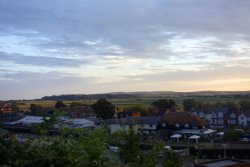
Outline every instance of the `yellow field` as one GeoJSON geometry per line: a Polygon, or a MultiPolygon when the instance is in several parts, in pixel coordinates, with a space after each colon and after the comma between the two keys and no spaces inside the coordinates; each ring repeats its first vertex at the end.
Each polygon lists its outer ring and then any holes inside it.
{"type": "MultiPolygon", "coordinates": [[[[148,106],[153,100],[154,99],[147,99],[147,98],[142,100],[134,99],[110,99],[109,101],[114,104],[117,104],[117,107],[118,111],[122,111],[124,109],[134,105],[140,104],[148,106]]],[[[50,100],[52,101],[38,100],[29,100],[25,101],[18,101],[17,104],[19,109],[23,111],[28,111],[30,107],[31,104],[34,104],[39,105],[43,107],[53,108],[55,106],[56,102],[57,101],[50,100]]],[[[96,102],[96,100],[82,100],[74,101],[66,100],[62,102],[68,106],[73,102],[79,102],[85,104],[90,105],[96,102]]]]}
{"type": "MultiPolygon", "coordinates": [[[[33,100],[31,101],[19,101],[17,104],[19,109],[23,111],[25,111],[29,110],[31,104],[34,104],[39,105],[43,107],[53,108],[55,106],[56,102],[57,101],[47,101],[37,100],[33,100]]],[[[80,102],[86,104],[92,104],[95,102],[92,100],[81,100],[77,101],[64,101],[62,102],[68,106],[73,102],[80,102]]]]}

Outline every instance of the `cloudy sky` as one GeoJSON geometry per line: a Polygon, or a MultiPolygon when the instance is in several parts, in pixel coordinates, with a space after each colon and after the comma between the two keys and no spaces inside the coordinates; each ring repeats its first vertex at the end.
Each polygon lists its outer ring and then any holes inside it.
{"type": "Polygon", "coordinates": [[[189,91],[212,90],[250,90],[250,1],[244,0],[131,0],[0,0],[0,99],[26,99],[39,98],[46,95],[94,93],[130,91],[189,91]]]}

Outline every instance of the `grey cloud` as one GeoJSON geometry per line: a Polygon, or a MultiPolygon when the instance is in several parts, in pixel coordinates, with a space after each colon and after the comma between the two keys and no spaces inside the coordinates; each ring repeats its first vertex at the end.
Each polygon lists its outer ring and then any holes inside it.
{"type": "Polygon", "coordinates": [[[36,66],[55,67],[65,66],[68,67],[75,67],[83,65],[89,63],[87,60],[79,60],[67,58],[59,58],[43,56],[28,56],[16,54],[8,54],[1,52],[0,53],[0,60],[10,61],[15,63],[18,64],[23,64],[36,66]]]}
{"type": "MultiPolygon", "coordinates": [[[[159,51],[156,47],[169,40],[172,36],[158,35],[159,32],[170,31],[174,31],[178,33],[189,33],[191,38],[197,36],[218,36],[225,39],[230,34],[245,34],[249,37],[249,31],[250,21],[246,18],[249,14],[249,2],[242,0],[237,1],[231,0],[214,1],[182,0],[174,0],[164,1],[160,0],[152,1],[136,1],[131,0],[127,1],[76,1],[72,2],[66,1],[28,1],[20,2],[8,0],[1,0],[0,11],[0,18],[1,24],[19,29],[39,31],[39,35],[47,37],[55,41],[58,37],[68,39],[65,45],[58,43],[53,43],[56,48],[71,46],[88,50],[93,53],[97,52],[93,49],[78,44],[85,39],[95,39],[102,38],[109,41],[110,43],[119,45],[127,51],[124,55],[136,57],[162,57],[168,57],[171,53],[159,51]],[[77,42],[69,42],[73,40],[77,42]]],[[[49,48],[53,45],[48,44],[43,46],[49,48]]]]}

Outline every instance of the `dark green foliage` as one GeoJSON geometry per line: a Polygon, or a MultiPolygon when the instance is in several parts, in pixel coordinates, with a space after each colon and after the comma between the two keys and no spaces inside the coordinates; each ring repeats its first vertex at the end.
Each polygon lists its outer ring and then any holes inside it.
{"type": "Polygon", "coordinates": [[[138,160],[139,152],[139,135],[134,132],[132,128],[131,128],[127,135],[126,133],[122,134],[123,136],[123,141],[119,145],[121,152],[121,157],[122,159],[125,163],[130,162],[136,162],[138,160]]]}
{"type": "Polygon", "coordinates": [[[132,129],[127,133],[123,132],[119,132],[109,135],[105,129],[101,128],[98,128],[92,131],[81,129],[65,129],[60,136],[42,137],[37,139],[29,140],[24,143],[19,143],[13,135],[11,138],[0,140],[0,166],[11,167],[28,167],[32,166],[39,167],[55,167],[59,166],[66,167],[136,167],[155,167],[159,159],[159,154],[164,151],[163,162],[166,167],[171,165],[179,167],[181,163],[180,157],[173,153],[168,153],[163,150],[163,144],[159,143],[152,145],[150,149],[145,151],[145,150],[140,149],[140,144],[142,139],[140,134],[136,134],[132,129]],[[112,154],[107,148],[107,144],[119,146],[120,150],[120,160],[118,155],[112,154]]]}
{"type": "Polygon", "coordinates": [[[105,99],[100,99],[95,103],[93,104],[93,108],[97,117],[104,119],[109,119],[113,117],[115,112],[115,106],[110,102],[105,99]]]}
{"type": "Polygon", "coordinates": [[[250,110],[250,100],[241,100],[239,103],[241,110],[244,111],[250,110]]]}
{"type": "Polygon", "coordinates": [[[37,115],[42,116],[46,114],[46,108],[42,107],[41,105],[31,104],[30,106],[30,110],[32,115],[37,115]]]}
{"type": "Polygon", "coordinates": [[[163,155],[164,160],[163,163],[163,167],[182,167],[183,165],[182,159],[181,158],[177,153],[170,151],[164,151],[164,157],[163,155]]]}
{"type": "Polygon", "coordinates": [[[57,116],[54,115],[50,117],[45,117],[44,115],[44,122],[43,122],[40,124],[36,124],[31,127],[32,132],[38,134],[45,134],[49,131],[47,130],[53,130],[54,128],[53,126],[56,122],[57,124],[58,119],[57,116]]]}
{"type": "Polygon", "coordinates": [[[57,101],[55,105],[55,108],[59,109],[67,107],[62,101],[57,101]]]}
{"type": "Polygon", "coordinates": [[[232,129],[227,131],[226,131],[223,138],[225,141],[239,141],[242,134],[242,132],[237,130],[232,129]]]}
{"type": "Polygon", "coordinates": [[[178,167],[181,163],[182,164],[181,158],[177,154],[171,153],[165,153],[165,151],[163,147],[163,143],[160,142],[155,144],[148,145],[149,149],[148,150],[144,150],[140,148],[140,143],[142,142],[142,138],[141,134],[136,134],[133,129],[132,127],[128,132],[117,132],[111,135],[109,140],[109,144],[117,146],[120,148],[120,157],[122,161],[126,166],[131,167],[155,167],[158,162],[159,164],[159,156],[161,152],[164,152],[163,157],[163,163],[167,165],[171,164],[172,166],[176,166],[178,167]]]}
{"type": "Polygon", "coordinates": [[[13,101],[11,103],[11,107],[13,111],[18,112],[20,111],[19,106],[18,108],[17,102],[13,101]]]}
{"type": "Polygon", "coordinates": [[[94,100],[95,99],[102,98],[113,99],[130,98],[136,98],[137,96],[132,94],[122,93],[115,94],[109,93],[105,93],[107,94],[88,94],[72,95],[62,95],[54,96],[56,95],[50,96],[46,96],[41,98],[41,100],[58,100],[56,101],[63,100],[77,100],[90,99],[94,100]]]}
{"type": "Polygon", "coordinates": [[[85,135],[81,135],[76,138],[74,136],[68,135],[67,137],[63,136],[59,136],[47,138],[42,138],[28,141],[28,142],[21,144],[14,138],[3,140],[0,141],[0,166],[23,167],[35,166],[36,167],[55,167],[59,166],[66,167],[83,167],[110,167],[115,166],[116,162],[107,154],[106,143],[107,136],[105,131],[102,129],[98,129],[85,135]]]}
{"type": "Polygon", "coordinates": [[[176,106],[176,104],[174,100],[170,99],[160,99],[158,100],[153,102],[152,105],[160,109],[170,109],[175,106],[176,106]]]}
{"type": "Polygon", "coordinates": [[[184,111],[190,111],[195,108],[197,107],[197,101],[196,103],[195,99],[187,99],[183,100],[183,105],[184,111]]]}

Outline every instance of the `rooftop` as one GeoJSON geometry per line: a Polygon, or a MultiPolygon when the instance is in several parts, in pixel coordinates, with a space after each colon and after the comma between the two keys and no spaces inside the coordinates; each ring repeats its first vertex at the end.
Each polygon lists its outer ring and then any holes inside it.
{"type": "Polygon", "coordinates": [[[236,166],[235,167],[239,165],[245,165],[243,166],[247,165],[247,166],[249,165],[248,162],[243,161],[239,160],[231,159],[220,159],[218,160],[212,161],[204,163],[199,164],[198,166],[203,167],[232,167],[236,166]]]}
{"type": "Polygon", "coordinates": [[[193,113],[189,112],[170,112],[166,114],[165,114],[162,119],[162,120],[160,121],[165,122],[170,125],[175,125],[176,123],[183,124],[193,124],[199,126],[206,126],[207,124],[206,122],[195,115],[193,113]]]}

